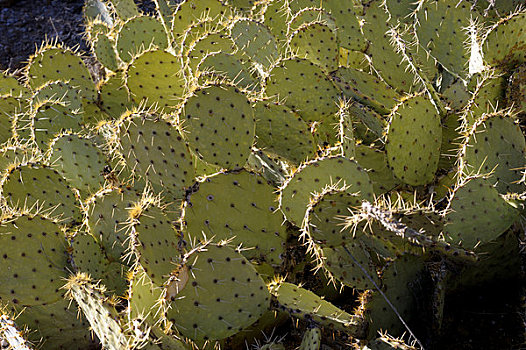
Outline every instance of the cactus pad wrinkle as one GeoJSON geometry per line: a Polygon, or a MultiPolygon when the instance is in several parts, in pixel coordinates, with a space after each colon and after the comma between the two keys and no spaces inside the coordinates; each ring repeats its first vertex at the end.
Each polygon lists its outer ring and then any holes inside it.
{"type": "Polygon", "coordinates": [[[217,240],[227,240],[232,239],[232,245],[241,245],[248,250],[241,252],[246,258],[277,265],[281,265],[285,242],[287,237],[282,214],[277,209],[278,204],[274,188],[267,183],[261,176],[245,171],[237,173],[218,174],[207,178],[199,184],[199,191],[188,195],[184,219],[189,241],[200,240],[213,237],[217,240]]]}

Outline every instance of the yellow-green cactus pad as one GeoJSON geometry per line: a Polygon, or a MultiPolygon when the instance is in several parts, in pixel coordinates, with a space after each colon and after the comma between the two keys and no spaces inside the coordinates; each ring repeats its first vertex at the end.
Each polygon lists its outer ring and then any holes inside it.
{"type": "Polygon", "coordinates": [[[329,27],[332,31],[336,32],[338,28],[337,27],[334,18],[327,12],[323,8],[304,8],[297,12],[290,20],[288,24],[289,32],[289,36],[293,33],[303,25],[314,22],[319,22],[329,27]]]}
{"type": "Polygon", "coordinates": [[[424,185],[432,181],[438,166],[442,136],[442,130],[440,117],[431,100],[425,95],[418,95],[405,100],[395,107],[391,114],[386,136],[386,152],[389,165],[396,177],[405,183],[415,186],[424,185]]]}
{"type": "Polygon", "coordinates": [[[445,229],[447,238],[450,242],[468,249],[472,249],[482,243],[486,243],[494,240],[506,230],[518,219],[519,215],[518,211],[510,205],[502,198],[494,187],[486,180],[486,179],[480,178],[469,178],[465,180],[455,188],[450,199],[448,207],[446,211],[446,222],[445,229]]]}
{"type": "Polygon", "coordinates": [[[3,144],[13,138],[13,124],[15,120],[16,114],[21,110],[21,105],[18,99],[10,96],[6,96],[4,97],[0,97],[0,144],[3,144]]]}
{"type": "Polygon", "coordinates": [[[357,145],[355,153],[356,155],[356,161],[367,171],[373,185],[374,193],[378,195],[391,191],[401,185],[401,183],[394,175],[392,171],[388,166],[385,152],[374,148],[363,145],[357,145]]]}
{"type": "Polygon", "coordinates": [[[241,61],[233,54],[222,52],[216,52],[216,53],[205,55],[197,67],[197,72],[199,75],[200,85],[206,85],[206,78],[211,78],[211,80],[223,79],[241,88],[249,90],[259,89],[259,83],[256,79],[250,72],[250,68],[248,64],[241,61]]]}
{"type": "Polygon", "coordinates": [[[249,156],[255,137],[255,125],[254,112],[245,94],[235,87],[223,85],[213,85],[208,87],[198,89],[186,100],[180,117],[190,148],[202,159],[208,163],[229,169],[235,169],[243,167],[249,156]]]}
{"type": "Polygon", "coordinates": [[[49,160],[51,167],[58,171],[66,180],[71,186],[79,190],[82,195],[86,195],[97,191],[103,186],[104,182],[103,170],[107,163],[103,154],[94,142],[88,138],[79,136],[74,134],[65,134],[54,139],[50,147],[51,153],[49,160]]]}
{"type": "Polygon", "coordinates": [[[122,75],[118,73],[118,74],[109,75],[105,81],[99,85],[100,97],[99,106],[105,113],[113,119],[119,119],[122,114],[127,110],[131,110],[133,108],[134,104],[123,82],[122,75]]]}
{"type": "Polygon", "coordinates": [[[503,66],[507,67],[518,63],[522,63],[526,61],[526,56],[525,52],[526,44],[526,32],[523,30],[526,22],[526,12],[517,12],[502,19],[498,22],[488,31],[483,40],[482,45],[482,49],[485,62],[492,66],[503,66]]]}
{"type": "Polygon", "coordinates": [[[142,207],[140,213],[134,217],[130,218],[131,225],[131,229],[129,233],[132,237],[130,244],[131,250],[135,253],[137,261],[152,280],[157,286],[161,286],[168,278],[172,270],[180,263],[182,259],[180,235],[176,231],[172,225],[171,221],[163,214],[160,208],[154,206],[142,207]]]}
{"type": "Polygon", "coordinates": [[[127,165],[137,176],[150,182],[156,191],[166,191],[181,199],[187,188],[193,184],[194,176],[194,166],[192,156],[178,129],[170,122],[154,115],[134,115],[121,121],[119,128],[120,149],[126,160],[127,165]]]}
{"type": "Polygon", "coordinates": [[[35,211],[43,211],[67,224],[74,224],[82,222],[82,216],[76,196],[64,178],[55,170],[49,167],[36,163],[30,163],[25,165],[20,165],[9,170],[2,180],[2,194],[8,201],[8,205],[14,208],[22,209],[25,208],[35,211]]]}
{"type": "Polygon", "coordinates": [[[464,111],[463,117],[464,121],[464,128],[467,130],[471,128],[483,115],[483,114],[495,112],[498,108],[503,106],[504,102],[504,95],[506,83],[506,79],[502,76],[490,76],[488,77],[484,77],[477,85],[472,97],[468,102],[464,111]]]}
{"type": "Polygon", "coordinates": [[[231,12],[230,7],[225,5],[219,0],[185,0],[179,4],[173,17],[172,26],[171,26],[173,34],[176,38],[185,32],[191,26],[206,19],[210,19],[212,23],[218,24],[227,19],[231,12]]]}
{"type": "Polygon", "coordinates": [[[21,215],[4,219],[0,228],[0,259],[3,267],[0,271],[0,300],[17,305],[26,306],[45,305],[61,300],[63,292],[61,288],[64,283],[63,279],[67,277],[67,261],[65,236],[60,227],[55,221],[39,216],[21,215]]]}
{"type": "Polygon", "coordinates": [[[57,47],[50,47],[39,51],[35,56],[31,57],[27,70],[28,83],[32,89],[36,89],[50,81],[67,79],[70,85],[81,90],[81,95],[91,100],[96,100],[96,94],[95,87],[88,69],[79,55],[68,49],[57,47]]]}
{"type": "Polygon", "coordinates": [[[92,49],[95,56],[98,61],[107,69],[111,71],[117,71],[119,67],[119,63],[117,58],[117,54],[115,50],[115,43],[107,35],[103,34],[98,34],[96,38],[92,43],[92,49]]]}
{"type": "Polygon", "coordinates": [[[248,19],[241,19],[235,22],[231,30],[231,36],[237,47],[253,62],[257,63],[266,68],[269,68],[279,58],[279,54],[277,41],[268,28],[264,24],[248,19]]]}
{"type": "Polygon", "coordinates": [[[524,189],[524,184],[518,183],[522,177],[522,170],[525,166],[526,144],[525,139],[518,124],[514,121],[513,117],[505,113],[486,114],[470,130],[462,146],[461,167],[462,172],[468,175],[481,173],[486,174],[490,173],[489,182],[494,185],[499,193],[516,192],[521,193],[524,189]]]}
{"type": "Polygon", "coordinates": [[[148,51],[137,57],[128,65],[126,72],[126,85],[136,103],[145,101],[148,106],[152,106],[169,111],[177,106],[182,99],[185,89],[185,80],[182,74],[182,64],[181,59],[167,52],[160,50],[155,51],[148,51]]]}
{"type": "Polygon", "coordinates": [[[281,264],[287,235],[285,226],[283,226],[283,215],[277,209],[278,205],[275,190],[266,180],[257,174],[241,171],[242,172],[224,173],[208,177],[199,184],[197,191],[187,196],[184,220],[186,224],[187,241],[202,240],[212,238],[216,241],[232,239],[232,245],[241,245],[247,249],[241,252],[246,258],[269,263],[276,266],[281,264]]]}
{"type": "Polygon", "coordinates": [[[278,47],[281,49],[287,40],[288,23],[290,16],[289,9],[286,1],[282,0],[274,0],[267,3],[263,17],[263,22],[269,29],[272,34],[276,39],[278,43],[278,47]]]}
{"type": "Polygon", "coordinates": [[[100,191],[87,200],[87,224],[90,232],[104,249],[110,261],[123,261],[123,256],[129,245],[128,238],[127,222],[129,218],[129,210],[132,210],[141,198],[140,194],[131,189],[122,187],[120,188],[108,188],[100,191]]]}
{"type": "Polygon", "coordinates": [[[320,22],[315,22],[302,25],[296,31],[292,33],[289,42],[290,49],[297,55],[310,61],[321,67],[327,72],[335,71],[338,67],[339,53],[339,45],[337,37],[330,27],[320,22]]]}
{"type": "Polygon", "coordinates": [[[6,72],[2,72],[0,75],[0,97],[6,96],[21,97],[26,94],[29,93],[29,89],[20,83],[17,78],[11,75],[6,72]]]}
{"type": "Polygon", "coordinates": [[[331,327],[337,330],[348,332],[350,334],[357,335],[362,333],[364,325],[360,317],[351,315],[328,302],[322,299],[312,292],[293,284],[280,281],[269,283],[269,289],[272,295],[276,298],[280,308],[288,312],[293,316],[299,318],[316,322],[317,324],[331,327]]]}
{"type": "Polygon", "coordinates": [[[153,17],[147,16],[138,16],[130,19],[123,24],[118,33],[116,41],[116,50],[121,60],[125,62],[130,62],[132,58],[151,48],[153,46],[161,50],[167,49],[168,41],[167,35],[161,22],[153,17]]]}
{"type": "Polygon", "coordinates": [[[269,101],[258,101],[255,106],[257,146],[265,151],[284,158],[298,164],[310,158],[315,158],[316,142],[308,126],[299,115],[286,106],[277,104],[269,101]]]}
{"type": "Polygon", "coordinates": [[[197,342],[222,339],[235,334],[258,320],[268,309],[270,302],[269,293],[262,279],[251,264],[239,253],[227,246],[209,244],[191,253],[186,258],[186,264],[180,267],[179,275],[187,273],[187,280],[182,289],[172,297],[171,308],[167,313],[167,317],[183,335],[197,342]]]}
{"type": "Polygon", "coordinates": [[[470,55],[470,47],[465,44],[470,41],[469,32],[465,29],[470,25],[470,21],[475,21],[477,16],[475,11],[471,11],[472,4],[468,1],[448,0],[437,1],[431,0],[421,2],[416,13],[416,32],[419,42],[431,55],[437,59],[444,68],[453,73],[464,77],[468,74],[468,70],[470,55]]]}
{"type": "Polygon", "coordinates": [[[235,50],[234,43],[230,37],[223,32],[216,33],[207,34],[193,42],[189,46],[186,56],[189,66],[193,72],[197,72],[197,67],[204,57],[210,54],[217,53],[231,53],[235,50]]]}
{"type": "Polygon", "coordinates": [[[53,81],[45,84],[37,89],[31,98],[30,105],[33,110],[45,103],[51,102],[54,103],[60,103],[70,108],[71,112],[82,111],[82,97],[78,89],[74,88],[71,84],[60,81],[53,81]]]}
{"type": "Polygon", "coordinates": [[[372,108],[377,112],[381,114],[388,114],[402,97],[391,87],[373,75],[356,69],[341,67],[334,75],[334,81],[345,95],[363,104],[372,108]]]}
{"type": "Polygon", "coordinates": [[[329,157],[313,160],[301,166],[287,181],[281,189],[280,206],[286,217],[290,222],[298,226],[301,226],[313,194],[320,193],[328,186],[335,186],[339,188],[347,186],[350,193],[359,193],[360,199],[373,200],[373,188],[367,172],[354,161],[346,158],[345,157],[329,157]]]}
{"type": "Polygon", "coordinates": [[[339,110],[337,105],[339,94],[338,90],[331,81],[319,67],[313,63],[304,59],[297,58],[283,61],[271,70],[270,75],[266,82],[266,92],[267,96],[274,96],[280,101],[300,114],[305,121],[309,123],[316,121],[321,121],[329,118],[339,110]]]}

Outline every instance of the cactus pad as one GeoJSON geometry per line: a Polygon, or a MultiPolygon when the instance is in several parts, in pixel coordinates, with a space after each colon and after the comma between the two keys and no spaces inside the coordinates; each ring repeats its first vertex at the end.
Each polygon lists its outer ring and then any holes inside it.
{"type": "Polygon", "coordinates": [[[279,58],[279,53],[276,39],[265,25],[248,19],[241,19],[236,21],[231,30],[231,37],[238,47],[250,60],[267,68],[279,58]]]}
{"type": "Polygon", "coordinates": [[[268,309],[270,300],[269,293],[263,281],[254,268],[242,255],[228,246],[214,245],[209,244],[204,248],[198,249],[187,256],[184,268],[188,269],[189,278],[184,288],[175,296],[167,315],[168,319],[178,328],[183,335],[197,341],[220,339],[228,337],[249,326],[262,316],[268,309]]]}
{"type": "Polygon", "coordinates": [[[500,65],[507,66],[526,61],[524,50],[526,46],[526,34],[523,29],[524,27],[526,12],[517,12],[501,20],[490,29],[485,36],[482,43],[482,48],[484,56],[484,60],[491,66],[496,66],[500,65]]]}
{"type": "Polygon", "coordinates": [[[386,137],[386,151],[389,164],[395,176],[404,182],[414,186],[426,184],[432,181],[438,166],[442,136],[442,129],[439,115],[431,101],[425,95],[417,95],[402,102],[395,108],[391,114],[386,137]]]}
{"type": "Polygon", "coordinates": [[[151,48],[152,45],[161,50],[167,49],[168,43],[168,39],[162,23],[158,20],[152,17],[146,16],[139,16],[130,19],[121,26],[116,42],[116,50],[118,53],[120,58],[125,62],[130,62],[132,58],[151,48]]]}
{"type": "Polygon", "coordinates": [[[126,73],[126,85],[137,104],[145,99],[148,106],[156,106],[162,109],[171,109],[178,105],[183,95],[185,88],[185,79],[181,76],[182,64],[179,58],[165,51],[158,50],[156,51],[147,51],[133,60],[128,67],[126,73]]]}
{"type": "Polygon", "coordinates": [[[360,198],[370,200],[372,200],[373,194],[372,184],[366,172],[355,162],[343,157],[330,157],[315,160],[301,166],[297,171],[282,187],[280,200],[281,208],[288,220],[296,225],[300,226],[304,219],[308,204],[309,204],[313,193],[320,193],[328,186],[336,186],[340,187],[349,186],[348,192],[353,193],[359,193],[360,198]]]}
{"type": "Polygon", "coordinates": [[[66,268],[67,262],[65,237],[59,225],[53,221],[40,216],[20,215],[3,220],[0,230],[0,259],[4,268],[0,270],[0,297],[2,301],[9,301],[16,305],[30,306],[35,305],[45,305],[59,300],[63,297],[60,289],[67,274],[66,268]]]}
{"type": "Polygon", "coordinates": [[[202,159],[208,163],[230,169],[240,168],[247,162],[255,136],[255,124],[254,113],[249,101],[245,95],[235,87],[214,85],[206,88],[199,89],[186,100],[180,120],[184,120],[183,126],[191,149],[202,159]]]}
{"type": "Polygon", "coordinates": [[[452,194],[447,211],[445,229],[448,240],[467,249],[472,249],[481,243],[486,243],[495,239],[511,226],[512,223],[518,219],[518,212],[503,199],[499,195],[496,189],[486,180],[482,178],[468,178],[458,185],[452,194]]]}
{"type": "Polygon", "coordinates": [[[188,196],[184,219],[186,223],[186,230],[189,236],[188,241],[200,240],[214,237],[215,241],[232,239],[232,244],[241,245],[248,249],[242,252],[245,257],[262,261],[275,265],[281,265],[286,237],[285,226],[282,226],[283,218],[280,212],[276,210],[278,205],[273,187],[268,184],[261,176],[245,171],[237,173],[218,174],[207,178],[199,184],[199,190],[188,196]]]}

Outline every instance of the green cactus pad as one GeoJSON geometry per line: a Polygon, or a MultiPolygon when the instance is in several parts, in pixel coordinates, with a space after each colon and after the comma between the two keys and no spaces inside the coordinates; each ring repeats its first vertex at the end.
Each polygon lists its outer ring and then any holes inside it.
{"type": "Polygon", "coordinates": [[[329,273],[332,278],[349,287],[362,290],[373,289],[374,285],[370,282],[369,277],[374,280],[378,285],[379,282],[378,277],[373,259],[363,243],[360,242],[346,243],[344,247],[326,248],[322,249],[321,255],[323,268],[329,273]],[[364,274],[362,268],[367,271],[367,275],[364,274]],[[354,260],[358,261],[359,267],[354,260]],[[350,252],[353,258],[350,257],[349,252],[350,252]]]}
{"type": "Polygon", "coordinates": [[[93,283],[89,276],[82,274],[78,274],[69,278],[66,287],[69,298],[77,302],[80,309],[90,324],[92,330],[96,334],[104,348],[114,350],[125,349],[129,348],[129,343],[122,325],[119,321],[119,318],[114,306],[104,295],[105,288],[93,283]]]}
{"type": "Polygon", "coordinates": [[[361,205],[361,199],[357,195],[341,190],[332,190],[324,191],[310,203],[307,214],[308,221],[304,222],[303,231],[307,233],[310,245],[311,243],[324,248],[333,248],[343,245],[347,242],[352,242],[355,237],[354,233],[344,229],[344,218],[350,215],[350,210],[361,205]]]}
{"type": "Polygon", "coordinates": [[[44,211],[54,217],[57,217],[65,223],[70,224],[80,223],[82,220],[82,216],[76,196],[64,178],[56,171],[46,166],[35,163],[30,163],[12,168],[4,177],[2,181],[2,195],[8,200],[8,204],[14,208],[26,208],[35,211],[39,210],[44,211]]]}
{"type": "Polygon", "coordinates": [[[287,41],[288,21],[290,16],[288,7],[286,1],[282,0],[273,0],[267,3],[263,17],[263,22],[278,42],[278,47],[280,50],[287,41]]]}
{"type": "Polygon", "coordinates": [[[344,331],[350,334],[357,336],[362,333],[364,326],[360,317],[351,315],[331,304],[310,291],[293,284],[281,281],[276,281],[269,284],[268,288],[277,301],[279,309],[289,312],[292,316],[313,321],[320,325],[331,327],[336,330],[344,331]]]}
{"type": "Polygon", "coordinates": [[[468,178],[456,187],[451,197],[446,214],[446,223],[445,227],[447,239],[454,244],[459,245],[467,249],[472,249],[481,243],[486,243],[495,239],[511,226],[518,218],[518,212],[503,199],[499,195],[496,189],[486,180],[482,178],[468,178]]]}
{"type": "Polygon", "coordinates": [[[0,228],[0,259],[3,267],[0,271],[0,300],[23,306],[45,305],[60,300],[62,296],[61,288],[63,284],[63,280],[67,275],[66,267],[67,263],[65,236],[58,224],[46,218],[39,216],[21,215],[4,219],[0,228]]]}
{"type": "Polygon", "coordinates": [[[343,157],[327,157],[308,162],[300,167],[293,176],[288,179],[281,189],[280,206],[287,219],[294,224],[300,227],[304,219],[308,204],[310,203],[313,193],[321,193],[324,188],[328,186],[334,185],[338,187],[349,186],[348,192],[353,193],[359,193],[360,199],[372,200],[373,196],[373,189],[372,184],[366,172],[355,162],[343,157]]]}
{"type": "Polygon", "coordinates": [[[339,139],[339,147],[343,156],[351,159],[355,158],[355,153],[356,141],[354,135],[353,122],[348,104],[342,103],[338,112],[339,122],[337,127],[339,139]]]}
{"type": "Polygon", "coordinates": [[[130,218],[131,228],[130,234],[132,237],[131,244],[131,248],[137,257],[137,261],[152,280],[156,286],[161,286],[166,281],[172,270],[180,263],[182,259],[180,235],[176,231],[172,225],[171,221],[163,214],[160,208],[153,206],[142,206],[139,213],[130,212],[130,215],[135,215],[130,218]]]}
{"type": "Polygon", "coordinates": [[[137,57],[132,61],[128,67],[125,75],[126,79],[126,85],[136,103],[146,100],[147,105],[169,110],[178,105],[182,98],[185,88],[185,79],[181,75],[182,67],[182,63],[179,58],[165,51],[157,50],[159,51],[148,51],[137,57]]]}
{"type": "Polygon", "coordinates": [[[119,188],[108,188],[100,191],[87,200],[87,224],[90,232],[104,249],[110,261],[122,261],[123,256],[129,244],[128,239],[126,223],[129,218],[129,212],[141,198],[140,194],[131,189],[123,187],[119,188]]]}
{"type": "Polygon", "coordinates": [[[526,32],[523,30],[525,22],[526,12],[517,12],[507,17],[502,19],[489,30],[483,39],[482,46],[484,61],[491,66],[510,66],[518,63],[522,63],[526,61],[525,53],[526,43],[526,32]]]}
{"type": "Polygon", "coordinates": [[[460,143],[463,139],[461,132],[462,117],[454,113],[450,113],[443,119],[442,134],[441,153],[438,166],[439,169],[451,169],[457,160],[457,155],[459,151],[460,143]]]}
{"type": "Polygon", "coordinates": [[[129,95],[127,90],[123,84],[122,75],[120,74],[116,74],[112,75],[109,75],[105,81],[99,85],[100,97],[99,105],[103,111],[113,119],[119,119],[121,115],[125,112],[132,109],[134,105],[129,95]]]}
{"type": "Polygon", "coordinates": [[[151,182],[155,191],[166,191],[181,199],[187,188],[192,185],[194,177],[194,167],[192,157],[188,148],[184,142],[178,129],[171,123],[153,115],[138,115],[134,114],[122,121],[119,126],[119,135],[121,151],[126,160],[127,166],[135,172],[137,176],[151,182]]]}
{"type": "MultiPolygon", "coordinates": [[[[16,320],[18,325],[27,327],[35,332],[28,332],[28,340],[44,349],[55,349],[66,350],[78,348],[83,348],[90,349],[98,346],[98,342],[94,340],[89,330],[89,324],[84,320],[80,320],[78,316],[78,310],[68,301],[63,299],[51,304],[40,306],[32,306],[28,308],[14,310],[18,315],[16,320]]],[[[60,283],[63,285],[64,281],[60,283]]]]}
{"type": "Polygon", "coordinates": [[[201,77],[215,79],[226,79],[226,81],[239,87],[247,90],[258,89],[259,83],[250,72],[250,67],[244,62],[242,62],[233,54],[222,52],[216,52],[216,53],[205,55],[197,67],[197,71],[199,72],[201,85],[206,85],[201,77]]]}
{"type": "Polygon", "coordinates": [[[525,165],[526,144],[525,139],[520,129],[519,125],[515,123],[512,117],[506,113],[487,114],[477,122],[471,129],[464,142],[463,146],[461,161],[461,168],[463,173],[468,175],[481,173],[486,174],[492,172],[492,176],[488,179],[492,185],[494,185],[499,193],[516,192],[521,193],[524,188],[524,184],[518,183],[522,176],[522,170],[525,165]]]}
{"type": "Polygon", "coordinates": [[[338,103],[339,92],[322,70],[316,65],[308,60],[296,58],[296,59],[285,60],[271,70],[270,75],[266,82],[266,92],[267,96],[275,96],[286,105],[300,114],[305,121],[309,123],[326,119],[335,114],[338,110],[337,101],[338,103]]]}
{"type": "Polygon", "coordinates": [[[126,268],[118,262],[110,262],[106,257],[104,252],[95,240],[93,236],[79,232],[74,237],[71,245],[73,249],[72,255],[73,259],[73,263],[78,273],[83,272],[88,274],[95,280],[101,280],[111,293],[118,295],[124,295],[127,288],[127,284],[124,275],[126,268]]]}
{"type": "Polygon", "coordinates": [[[235,87],[223,85],[213,85],[213,86],[197,89],[186,101],[180,119],[183,123],[183,128],[190,147],[199,157],[208,163],[229,169],[234,169],[243,167],[249,156],[255,137],[255,124],[254,113],[249,101],[245,95],[235,87]]]}
{"type": "Polygon", "coordinates": [[[71,86],[78,87],[81,91],[81,95],[91,100],[96,100],[96,95],[95,88],[88,69],[80,57],[71,50],[58,47],[49,47],[41,50],[31,58],[26,72],[29,84],[32,89],[36,89],[50,81],[62,80],[66,78],[71,86]]]}
{"type": "Polygon", "coordinates": [[[0,149],[0,176],[4,176],[4,173],[10,169],[19,165],[22,163],[27,163],[30,159],[34,159],[36,149],[20,146],[7,146],[0,149]]]}
{"type": "Polygon", "coordinates": [[[318,22],[322,23],[330,28],[333,32],[337,32],[337,27],[334,19],[328,12],[321,8],[317,8],[304,8],[297,12],[290,20],[288,24],[289,34],[290,35],[301,27],[302,25],[314,22],[318,22]]]}
{"type": "Polygon", "coordinates": [[[162,315],[162,308],[163,304],[158,302],[162,299],[164,287],[154,285],[152,281],[139,264],[133,272],[129,284],[128,312],[130,318],[140,319],[144,319],[153,325],[162,315]]]}
{"type": "Polygon", "coordinates": [[[180,330],[181,334],[195,341],[201,342],[207,340],[223,339],[236,333],[256,322],[268,309],[270,300],[269,293],[263,281],[254,268],[241,254],[227,246],[210,244],[187,255],[186,263],[182,269],[187,269],[188,279],[182,290],[172,298],[171,307],[167,314],[167,318],[180,330]]]}
{"type": "Polygon", "coordinates": [[[61,81],[54,81],[46,83],[37,89],[31,98],[30,105],[33,110],[44,104],[49,102],[56,103],[60,103],[69,108],[72,112],[81,111],[82,107],[82,97],[79,91],[69,83],[65,83],[61,81]]]}
{"type": "Polygon", "coordinates": [[[400,92],[410,92],[415,90],[414,74],[408,70],[405,62],[401,62],[401,57],[395,51],[394,47],[391,46],[389,33],[387,34],[390,29],[389,16],[386,12],[382,1],[378,0],[374,0],[365,6],[365,22],[363,26],[363,32],[365,37],[369,42],[366,53],[371,58],[374,68],[383,79],[391,86],[400,92]]]}
{"type": "Polygon", "coordinates": [[[34,133],[34,140],[39,148],[43,150],[49,149],[48,143],[56,136],[65,131],[77,132],[81,130],[83,117],[83,110],[74,110],[60,102],[55,103],[51,102],[46,102],[32,112],[30,122],[30,127],[34,133]]]}
{"type": "Polygon", "coordinates": [[[16,114],[20,110],[21,106],[19,100],[15,98],[10,96],[0,97],[0,145],[5,143],[13,138],[13,126],[16,114]]]}
{"type": "Polygon", "coordinates": [[[471,128],[485,113],[491,113],[495,112],[497,108],[502,107],[504,103],[504,95],[506,83],[506,79],[502,76],[491,76],[487,77],[484,77],[477,85],[472,97],[467,104],[463,115],[464,121],[464,128],[467,130],[471,128]]]}
{"type": "Polygon", "coordinates": [[[285,169],[284,165],[280,160],[273,157],[266,153],[262,150],[255,149],[250,155],[246,165],[244,168],[262,175],[265,179],[277,187],[282,185],[285,181],[285,178],[287,174],[287,170],[285,169]]]}
{"type": "Polygon", "coordinates": [[[134,0],[109,0],[116,14],[119,18],[123,22],[131,18],[139,15],[139,10],[137,6],[134,2],[134,0]]]}
{"type": "Polygon", "coordinates": [[[363,145],[357,145],[355,153],[356,155],[356,161],[367,171],[373,185],[374,193],[378,195],[388,192],[401,185],[400,181],[396,179],[392,171],[388,166],[385,152],[363,145]]]}
{"type": "Polygon", "coordinates": [[[208,18],[214,23],[219,23],[225,20],[230,13],[230,7],[225,5],[220,0],[185,0],[179,4],[173,17],[172,28],[172,32],[176,38],[187,30],[191,26],[208,18]]]}
{"type": "Polygon", "coordinates": [[[305,58],[321,67],[327,72],[332,72],[338,68],[339,52],[339,46],[337,38],[333,31],[326,25],[319,22],[315,22],[301,25],[291,36],[289,42],[290,49],[298,56],[305,58]]]}
{"type": "Polygon", "coordinates": [[[415,186],[427,184],[433,180],[437,168],[440,155],[440,149],[442,138],[442,129],[439,115],[430,99],[423,95],[418,95],[407,99],[397,105],[391,114],[386,137],[386,151],[388,162],[396,177],[405,183],[415,186]]]}
{"type": "Polygon", "coordinates": [[[477,16],[475,12],[471,10],[472,4],[468,1],[449,0],[437,1],[423,1],[416,12],[416,22],[417,20],[416,32],[419,42],[431,55],[437,59],[444,68],[453,73],[465,77],[467,74],[468,63],[470,58],[470,50],[466,43],[470,40],[468,31],[466,29],[470,24],[470,20],[475,20],[477,16]]]}
{"type": "Polygon", "coordinates": [[[356,69],[341,67],[334,75],[334,81],[340,88],[345,95],[363,104],[372,108],[377,112],[381,114],[388,114],[402,97],[394,89],[373,75],[356,69]]]}
{"type": "Polygon", "coordinates": [[[311,328],[307,330],[303,336],[302,341],[300,345],[299,350],[319,350],[321,346],[321,340],[322,336],[320,328],[314,327],[316,328],[311,328]]]}
{"type": "Polygon", "coordinates": [[[79,136],[74,134],[65,134],[54,139],[51,144],[50,148],[51,152],[49,162],[53,168],[61,174],[71,186],[79,190],[82,195],[84,195],[98,191],[104,183],[103,170],[107,163],[104,156],[94,142],[88,138],[79,136]]]}
{"type": "Polygon", "coordinates": [[[298,115],[286,106],[266,101],[258,101],[255,106],[257,146],[269,152],[298,164],[309,158],[313,158],[315,154],[315,148],[316,142],[311,132],[309,127],[298,115]]]}
{"type": "Polygon", "coordinates": [[[282,214],[276,210],[278,205],[274,189],[259,175],[245,171],[234,173],[225,173],[207,177],[203,182],[199,183],[199,190],[189,195],[187,199],[184,219],[188,236],[187,241],[202,240],[206,237],[215,241],[232,239],[232,245],[241,245],[248,250],[241,252],[246,258],[269,263],[273,265],[281,265],[285,242],[287,237],[282,214]]]}
{"type": "Polygon", "coordinates": [[[266,68],[269,68],[279,57],[278,45],[276,39],[264,24],[248,19],[241,19],[235,22],[231,30],[231,36],[237,47],[252,61],[261,65],[266,68]]]}
{"type": "Polygon", "coordinates": [[[196,40],[190,44],[186,55],[189,65],[193,72],[197,72],[197,67],[205,56],[209,54],[225,52],[223,53],[232,53],[234,50],[234,43],[230,37],[223,32],[216,33],[210,33],[196,40]]]}
{"type": "Polygon", "coordinates": [[[16,77],[5,72],[0,72],[0,97],[6,96],[21,97],[29,93],[29,89],[26,86],[22,85],[16,77]]]}
{"type": "Polygon", "coordinates": [[[367,44],[362,34],[360,21],[357,15],[361,10],[361,3],[359,6],[357,1],[329,1],[325,2],[322,2],[321,5],[327,12],[329,12],[334,19],[337,27],[337,35],[341,46],[350,50],[361,51],[365,50],[367,44]]]}
{"type": "MultiPolygon", "coordinates": [[[[415,305],[415,299],[420,292],[418,288],[420,276],[424,267],[422,258],[406,254],[399,257],[385,268],[382,275],[383,285],[383,290],[388,300],[393,304],[397,311],[406,322],[411,322],[410,318],[414,311],[415,305]]],[[[387,303],[381,294],[377,292],[373,292],[373,296],[366,304],[366,316],[369,323],[369,328],[368,332],[369,338],[376,337],[378,330],[389,330],[390,333],[396,336],[402,335],[406,330],[395,313],[387,303]]]]}
{"type": "Polygon", "coordinates": [[[125,22],[120,29],[116,41],[116,50],[120,58],[125,62],[130,62],[132,58],[151,48],[152,45],[161,50],[167,49],[168,43],[168,39],[162,23],[158,20],[152,17],[146,16],[137,16],[139,17],[134,17],[125,22]]]}
{"type": "Polygon", "coordinates": [[[117,58],[117,54],[114,47],[114,42],[107,35],[103,34],[98,34],[95,39],[92,43],[92,49],[95,56],[98,61],[107,69],[111,71],[117,71],[119,67],[119,63],[117,58]]]}

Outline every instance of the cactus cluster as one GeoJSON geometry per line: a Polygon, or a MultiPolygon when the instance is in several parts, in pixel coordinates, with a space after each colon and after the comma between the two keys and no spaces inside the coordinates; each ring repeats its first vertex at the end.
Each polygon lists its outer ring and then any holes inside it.
{"type": "Polygon", "coordinates": [[[508,273],[519,258],[519,234],[526,189],[526,141],[521,127],[526,115],[526,11],[507,2],[452,0],[386,1],[238,0],[155,0],[156,14],[142,14],[132,0],[85,0],[86,37],[97,65],[86,65],[83,54],[54,42],[42,44],[21,72],[4,72],[0,77],[0,179],[1,209],[0,242],[0,341],[15,349],[96,349],[213,349],[241,349],[253,345],[261,349],[301,348],[415,349],[433,342],[412,331],[412,322],[422,311],[422,299],[435,335],[440,333],[446,294],[508,273]],[[302,336],[264,341],[260,336],[283,324],[292,317],[302,336]],[[341,304],[337,296],[352,290],[356,299],[341,304]]]}

